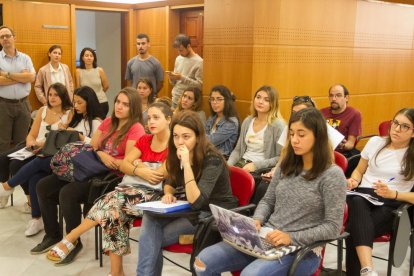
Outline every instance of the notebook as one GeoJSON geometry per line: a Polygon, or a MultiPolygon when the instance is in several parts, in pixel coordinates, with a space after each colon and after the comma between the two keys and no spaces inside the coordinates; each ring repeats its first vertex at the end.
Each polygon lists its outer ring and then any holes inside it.
{"type": "Polygon", "coordinates": [[[223,239],[223,241],[229,244],[235,248],[249,255],[259,258],[270,260],[278,259],[299,249],[299,246],[290,245],[274,246],[265,239],[267,233],[274,230],[268,227],[261,227],[260,232],[257,232],[254,220],[253,219],[237,213],[212,204],[209,204],[210,208],[217,223],[217,227],[223,239]]]}
{"type": "Polygon", "coordinates": [[[160,213],[168,213],[175,212],[187,209],[190,209],[190,205],[188,201],[183,201],[179,200],[174,203],[169,204],[163,203],[160,201],[155,201],[136,204],[135,207],[136,208],[140,210],[146,211],[150,211],[160,213]]]}

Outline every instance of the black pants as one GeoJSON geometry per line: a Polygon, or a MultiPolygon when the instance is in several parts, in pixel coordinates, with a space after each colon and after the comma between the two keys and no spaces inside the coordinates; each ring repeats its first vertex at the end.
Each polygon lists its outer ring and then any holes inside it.
{"type": "MultiPolygon", "coordinates": [[[[346,240],[346,270],[348,276],[359,276],[361,267],[355,248],[357,246],[366,246],[373,247],[373,242],[375,238],[392,231],[392,227],[393,215],[392,211],[396,209],[401,203],[397,201],[387,200],[383,206],[377,206],[373,205],[363,198],[358,196],[347,196],[348,212],[348,220],[346,230],[350,235],[346,240]]],[[[373,193],[372,189],[357,189],[357,191],[371,194],[377,197],[379,197],[373,193]]]]}
{"type": "Polygon", "coordinates": [[[75,228],[81,223],[81,217],[82,213],[81,204],[87,202],[90,186],[90,182],[68,182],[60,180],[53,174],[40,180],[37,185],[37,191],[39,202],[39,204],[43,218],[46,236],[53,238],[61,238],[58,219],[57,206],[59,205],[62,210],[63,215],[66,225],[66,232],[68,233],[75,228]]]}
{"type": "MultiPolygon", "coordinates": [[[[29,158],[25,160],[21,160],[11,159],[6,156],[21,149],[26,146],[24,145],[26,144],[20,144],[14,148],[5,151],[0,154],[0,181],[2,182],[6,182],[9,178],[17,173],[20,168],[33,159],[35,158],[33,157],[29,158]]],[[[25,183],[20,183],[20,184],[26,195],[29,195],[29,187],[28,182],[23,182],[25,183]]]]}

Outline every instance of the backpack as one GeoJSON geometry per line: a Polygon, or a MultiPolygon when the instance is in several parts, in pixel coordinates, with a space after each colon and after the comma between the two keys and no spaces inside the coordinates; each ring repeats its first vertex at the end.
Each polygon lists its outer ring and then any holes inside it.
{"type": "Polygon", "coordinates": [[[54,174],[58,176],[58,178],[62,180],[71,182],[75,181],[74,174],[74,167],[72,158],[81,152],[90,151],[94,150],[92,146],[88,144],[85,144],[81,142],[73,142],[64,146],[52,157],[50,165],[51,169],[54,174]]]}

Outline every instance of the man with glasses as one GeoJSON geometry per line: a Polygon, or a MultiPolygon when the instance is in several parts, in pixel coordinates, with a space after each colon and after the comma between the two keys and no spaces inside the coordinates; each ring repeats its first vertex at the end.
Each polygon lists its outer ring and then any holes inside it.
{"type": "Polygon", "coordinates": [[[167,71],[170,83],[174,86],[172,90],[172,96],[173,108],[176,108],[179,99],[184,91],[185,88],[189,86],[199,88],[201,91],[203,83],[203,59],[199,55],[195,53],[191,46],[191,42],[189,37],[184,34],[180,34],[176,36],[173,47],[176,48],[179,54],[175,60],[174,71],[172,72],[167,71]]]}
{"type": "Polygon", "coordinates": [[[158,93],[163,87],[164,76],[164,72],[161,64],[158,59],[151,55],[150,55],[148,51],[150,47],[150,40],[148,34],[138,34],[136,38],[136,44],[138,55],[134,57],[128,61],[125,76],[125,78],[132,87],[137,88],[137,84],[139,79],[146,78],[150,80],[153,86],[153,90],[151,96],[156,97],[158,93]]]}
{"type": "Polygon", "coordinates": [[[35,79],[35,70],[31,58],[27,55],[18,51],[15,47],[16,38],[12,29],[6,26],[0,26],[0,43],[3,48],[0,52],[0,143],[0,153],[10,148],[12,139],[15,145],[26,139],[31,119],[30,115],[31,107],[27,98],[31,89],[31,84],[35,79]]]}
{"type": "Polygon", "coordinates": [[[329,125],[336,129],[346,137],[343,142],[339,144],[336,150],[339,151],[348,158],[359,153],[354,147],[358,136],[361,135],[361,113],[354,108],[348,106],[349,93],[346,87],[341,84],[336,84],[329,88],[329,95],[330,107],[320,109],[329,125]]]}

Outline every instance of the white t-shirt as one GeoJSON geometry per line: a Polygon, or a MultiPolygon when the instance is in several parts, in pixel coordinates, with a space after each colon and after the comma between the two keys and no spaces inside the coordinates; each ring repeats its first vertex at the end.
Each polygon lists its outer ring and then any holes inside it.
{"type": "Polygon", "coordinates": [[[414,179],[406,182],[403,175],[401,175],[401,168],[404,155],[408,148],[398,149],[397,150],[386,148],[381,151],[375,159],[376,153],[386,144],[386,138],[375,136],[370,139],[361,153],[361,158],[368,160],[368,167],[363,176],[361,183],[359,187],[366,188],[373,188],[372,185],[379,180],[387,184],[391,190],[396,190],[402,192],[409,192],[412,188],[414,184],[414,179]],[[388,181],[393,178],[395,180],[388,181]]]}
{"type": "Polygon", "coordinates": [[[89,122],[85,121],[85,119],[83,119],[76,125],[78,126],[74,127],[74,130],[81,132],[84,136],[85,137],[84,142],[86,143],[90,143],[92,135],[98,128],[102,121],[98,119],[94,119],[92,122],[92,131],[90,137],[87,136],[88,133],[89,135],[89,122]]]}
{"type": "Polygon", "coordinates": [[[251,122],[245,137],[245,142],[247,147],[245,152],[243,156],[243,159],[249,160],[253,162],[261,161],[264,160],[264,133],[267,128],[267,125],[262,129],[259,132],[255,133],[253,129],[253,125],[255,120],[255,117],[251,122]]]}
{"type": "Polygon", "coordinates": [[[50,63],[51,80],[52,84],[56,83],[60,83],[66,86],[65,77],[65,73],[64,75],[63,69],[60,63],[57,70],[53,68],[53,67],[50,63]]]}

